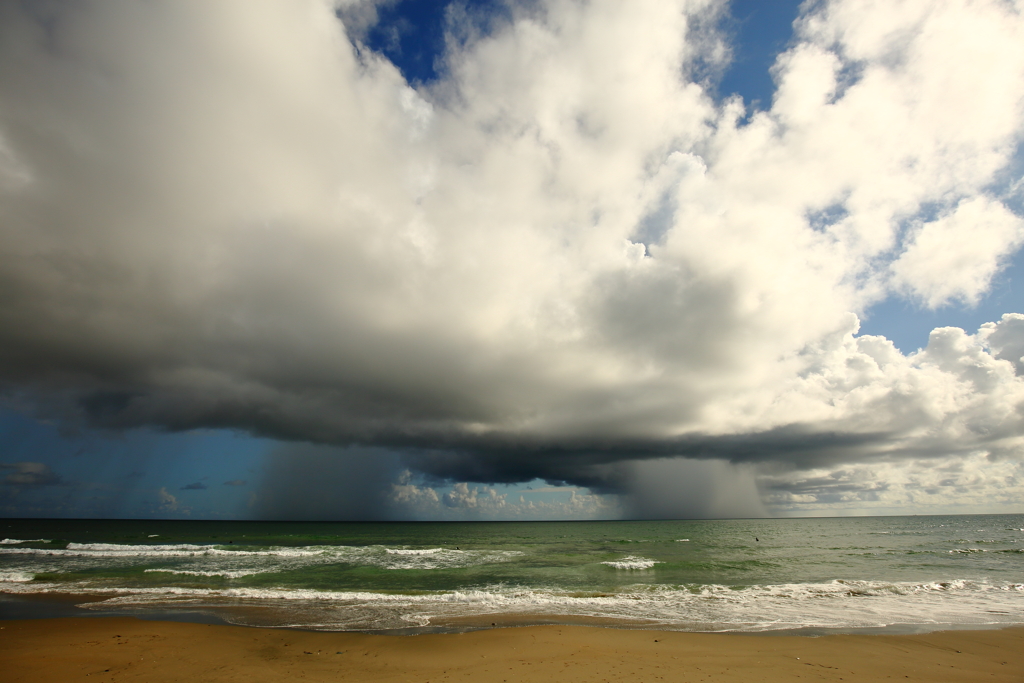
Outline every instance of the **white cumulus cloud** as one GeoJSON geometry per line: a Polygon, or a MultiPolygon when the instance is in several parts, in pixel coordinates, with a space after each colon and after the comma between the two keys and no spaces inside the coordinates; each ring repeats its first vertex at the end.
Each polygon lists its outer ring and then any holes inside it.
{"type": "MultiPolygon", "coordinates": [[[[729,53],[713,19],[725,6],[710,0],[639,2],[550,0],[515,5],[485,31],[454,12],[441,79],[413,89],[390,62],[358,42],[376,16],[370,4],[304,1],[7,3],[0,6],[0,384],[6,404],[66,423],[106,427],[229,428],[284,440],[402,450],[413,469],[452,482],[510,483],[538,477],[615,494],[628,491],[628,461],[680,456],[796,468],[978,453],[1021,459],[1021,327],[1012,315],[977,331],[939,328],[920,354],[903,355],[884,338],[857,336],[859,315],[886,296],[908,296],[931,307],[978,300],[1022,241],[1021,218],[1011,196],[1024,126],[1024,25],[1021,4],[995,0],[832,1],[805,5],[792,42],[774,66],[777,93],[769,109],[751,113],[738,97],[717,103],[696,76],[701,64],[721,69],[729,53]]],[[[499,504],[490,494],[456,487],[437,500],[461,507],[499,504]]],[[[260,504],[280,515],[301,514],[307,501],[280,492],[260,504]]],[[[749,480],[716,470],[703,474],[749,492],[749,480]]],[[[394,489],[401,502],[433,500],[420,489],[394,489]]]]}

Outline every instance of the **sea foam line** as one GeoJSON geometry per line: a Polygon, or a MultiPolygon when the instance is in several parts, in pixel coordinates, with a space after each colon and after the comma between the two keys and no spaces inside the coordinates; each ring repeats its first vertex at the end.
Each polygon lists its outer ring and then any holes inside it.
{"type": "MultiPolygon", "coordinates": [[[[859,598],[865,596],[894,597],[922,595],[965,594],[1024,595],[1024,583],[1002,583],[992,584],[963,579],[922,583],[840,580],[817,584],[776,584],[749,586],[741,589],[715,584],[680,586],[639,584],[619,592],[594,595],[580,595],[549,588],[518,588],[500,585],[472,589],[413,595],[359,591],[329,591],[309,589],[261,588],[199,588],[174,586],[127,588],[44,583],[31,586],[8,586],[15,592],[94,593],[119,595],[117,605],[137,599],[147,602],[166,597],[196,597],[352,603],[433,604],[453,603],[504,606],[574,605],[651,604],[687,602],[701,602],[710,597],[719,605],[730,603],[740,605],[767,600],[793,605],[817,603],[820,598],[859,598]]],[[[12,576],[16,583],[20,577],[12,576]]]]}
{"type": "MultiPolygon", "coordinates": [[[[446,551],[442,548],[424,549],[397,549],[387,548],[385,553],[392,555],[407,555],[414,556],[433,555],[446,551]]],[[[462,552],[459,550],[451,550],[448,552],[462,552]]]]}
{"type": "Polygon", "coordinates": [[[439,570],[507,562],[524,554],[520,550],[509,550],[430,548],[425,549],[391,548],[380,546],[310,546],[246,549],[254,546],[222,546],[187,544],[162,544],[128,545],[104,543],[69,543],[66,548],[23,548],[8,546],[0,547],[0,555],[32,556],[41,558],[58,557],[78,558],[91,562],[135,564],[166,560],[187,560],[184,566],[158,567],[154,569],[202,572],[194,576],[222,575],[227,578],[237,578],[245,575],[231,573],[239,570],[238,563],[245,563],[247,571],[255,564],[261,571],[285,571],[316,564],[339,563],[377,567],[387,570],[439,570]]]}
{"type": "Polygon", "coordinates": [[[219,576],[227,578],[239,578],[262,573],[266,573],[271,570],[260,570],[256,569],[246,570],[216,570],[212,571],[194,570],[181,570],[171,569],[154,568],[144,570],[144,573],[167,573],[177,575],[199,576],[208,577],[219,576]]]}
{"type": "Polygon", "coordinates": [[[580,595],[550,588],[532,589],[495,584],[474,589],[411,595],[377,593],[366,591],[326,591],[313,589],[153,587],[135,589],[71,586],[64,584],[9,583],[2,586],[4,593],[89,593],[107,598],[81,607],[97,610],[195,609],[250,605],[266,606],[297,627],[331,630],[399,629],[413,623],[424,625],[446,617],[501,613],[567,615],[638,620],[653,627],[672,630],[757,631],[802,627],[878,627],[897,623],[958,625],[971,624],[1015,624],[1024,622],[1024,584],[989,584],[962,579],[914,584],[840,580],[819,584],[791,584],[750,586],[742,589],[721,585],[678,586],[638,584],[614,593],[580,595]]]}

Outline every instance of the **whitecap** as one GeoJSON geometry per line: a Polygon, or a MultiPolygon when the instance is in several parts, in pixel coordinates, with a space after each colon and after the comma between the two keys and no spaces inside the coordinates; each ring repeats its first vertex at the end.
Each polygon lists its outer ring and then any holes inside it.
{"type": "Polygon", "coordinates": [[[646,558],[635,556],[628,556],[619,560],[601,562],[601,564],[607,565],[617,569],[630,570],[644,570],[649,569],[660,562],[646,558]]]}
{"type": "MultiPolygon", "coordinates": [[[[445,550],[441,548],[425,549],[397,549],[387,548],[385,553],[393,555],[407,555],[414,556],[431,555],[443,552],[445,550]]],[[[456,553],[460,551],[452,551],[456,553]]]]}
{"type": "Polygon", "coordinates": [[[267,570],[252,569],[240,570],[216,570],[212,571],[196,570],[189,570],[167,569],[155,568],[144,570],[144,573],[167,573],[176,575],[199,576],[208,577],[219,576],[227,578],[238,578],[262,573],[266,573],[267,570]]]}

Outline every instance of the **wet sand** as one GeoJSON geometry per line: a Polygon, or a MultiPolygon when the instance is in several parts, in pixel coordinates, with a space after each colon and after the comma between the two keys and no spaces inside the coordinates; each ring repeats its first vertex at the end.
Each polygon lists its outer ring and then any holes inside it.
{"type": "Polygon", "coordinates": [[[87,680],[91,683],[133,680],[152,682],[177,681],[378,681],[446,683],[485,681],[499,683],[533,682],[702,681],[985,681],[1018,683],[1024,679],[1024,628],[940,632],[916,635],[833,635],[815,638],[791,636],[756,636],[646,631],[559,625],[500,628],[456,634],[400,636],[312,632],[142,620],[128,617],[13,620],[0,622],[0,681],[42,683],[87,680]]]}

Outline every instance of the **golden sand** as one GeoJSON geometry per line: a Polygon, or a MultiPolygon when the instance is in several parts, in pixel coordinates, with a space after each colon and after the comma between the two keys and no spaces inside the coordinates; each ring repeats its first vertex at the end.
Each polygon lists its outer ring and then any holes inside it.
{"type": "Polygon", "coordinates": [[[743,681],[982,681],[1019,683],[1024,680],[1024,628],[906,635],[756,636],[646,631],[559,625],[491,629],[460,634],[397,636],[312,632],[154,621],[118,617],[0,621],[0,681],[41,683],[75,681],[217,682],[222,681],[386,681],[428,683],[558,681],[562,683],[636,681],[743,681]]]}

